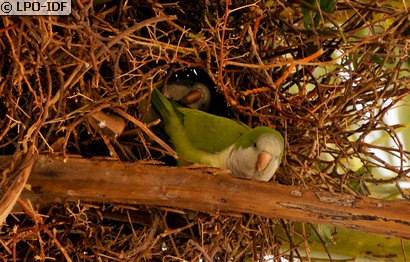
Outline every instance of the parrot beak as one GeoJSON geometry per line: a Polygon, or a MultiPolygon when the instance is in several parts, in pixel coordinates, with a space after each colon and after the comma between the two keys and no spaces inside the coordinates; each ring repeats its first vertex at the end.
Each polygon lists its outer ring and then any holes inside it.
{"type": "Polygon", "coordinates": [[[262,152],[258,154],[258,158],[257,160],[256,167],[258,171],[259,172],[263,171],[268,165],[270,162],[272,158],[272,155],[266,152],[262,151],[262,152]]]}
{"type": "Polygon", "coordinates": [[[199,90],[193,90],[184,96],[181,100],[185,105],[190,105],[195,103],[199,101],[203,96],[203,92],[199,90]]]}

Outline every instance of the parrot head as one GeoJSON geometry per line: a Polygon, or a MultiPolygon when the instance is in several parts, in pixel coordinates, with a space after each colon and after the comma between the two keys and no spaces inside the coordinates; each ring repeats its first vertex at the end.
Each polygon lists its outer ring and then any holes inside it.
{"type": "Polygon", "coordinates": [[[189,80],[181,80],[181,81],[170,83],[164,86],[163,92],[166,98],[170,98],[175,101],[180,102],[187,107],[204,111],[209,111],[211,104],[211,96],[210,91],[208,87],[202,83],[189,80]]]}
{"type": "Polygon", "coordinates": [[[281,162],[284,145],[283,138],[279,132],[268,127],[259,127],[252,129],[243,135],[231,148],[226,159],[226,167],[231,170],[235,176],[256,180],[266,181],[270,180],[281,162]]]}

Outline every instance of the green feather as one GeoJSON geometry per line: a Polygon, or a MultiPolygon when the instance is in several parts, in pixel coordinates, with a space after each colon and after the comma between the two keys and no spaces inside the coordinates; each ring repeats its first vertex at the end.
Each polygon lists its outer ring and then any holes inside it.
{"type": "Polygon", "coordinates": [[[191,142],[194,147],[213,153],[219,152],[234,144],[240,137],[251,129],[247,126],[239,122],[230,119],[209,114],[202,111],[185,108],[178,108],[178,111],[184,113],[184,122],[183,120],[184,127],[191,142]]]}

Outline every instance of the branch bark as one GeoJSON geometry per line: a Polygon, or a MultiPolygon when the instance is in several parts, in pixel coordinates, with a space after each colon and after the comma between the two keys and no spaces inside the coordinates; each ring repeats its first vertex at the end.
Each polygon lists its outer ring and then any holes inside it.
{"type": "MultiPolygon", "coordinates": [[[[250,213],[272,218],[280,218],[303,222],[320,223],[410,239],[410,203],[406,201],[390,201],[323,192],[292,186],[284,186],[279,184],[246,180],[235,178],[227,174],[212,174],[209,169],[193,169],[136,163],[135,164],[105,160],[90,160],[82,158],[69,158],[65,161],[60,157],[37,156],[29,181],[33,191],[25,195],[35,202],[40,203],[55,201],[76,200],[169,206],[211,213],[222,211],[250,213]]],[[[10,160],[6,158],[1,159],[2,164],[10,160]]]]}

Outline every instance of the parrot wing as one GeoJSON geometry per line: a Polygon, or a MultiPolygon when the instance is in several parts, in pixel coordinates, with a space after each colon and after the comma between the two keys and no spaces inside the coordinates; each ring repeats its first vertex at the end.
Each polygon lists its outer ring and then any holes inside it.
{"type": "Polygon", "coordinates": [[[217,153],[231,146],[245,133],[251,129],[247,126],[234,120],[209,114],[198,110],[194,110],[180,107],[176,109],[183,114],[183,125],[189,140],[190,140],[194,147],[211,153],[217,153]]]}

